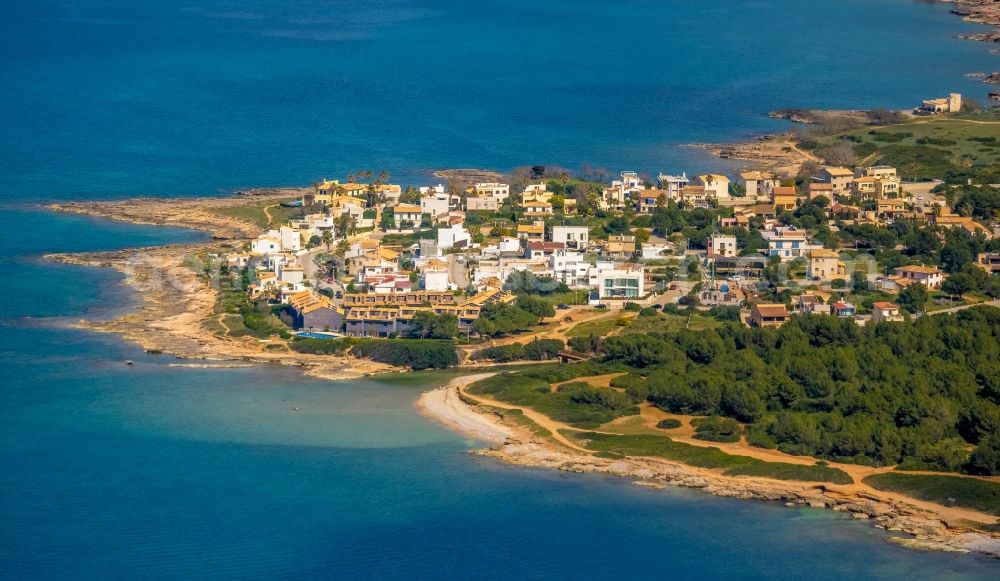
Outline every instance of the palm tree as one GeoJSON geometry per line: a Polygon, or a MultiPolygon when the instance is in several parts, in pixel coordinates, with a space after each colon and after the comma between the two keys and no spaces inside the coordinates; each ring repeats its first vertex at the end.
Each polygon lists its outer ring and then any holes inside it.
{"type": "Polygon", "coordinates": [[[334,238],[333,234],[330,228],[327,228],[322,231],[321,238],[324,245],[326,246],[327,252],[329,252],[334,238]]]}

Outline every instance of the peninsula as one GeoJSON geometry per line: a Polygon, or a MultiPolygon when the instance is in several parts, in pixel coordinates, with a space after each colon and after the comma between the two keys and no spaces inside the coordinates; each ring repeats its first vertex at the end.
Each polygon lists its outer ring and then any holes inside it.
{"type": "Polygon", "coordinates": [[[244,192],[231,198],[149,199],[53,204],[49,209],[135,223],[178,226],[205,232],[205,242],[107,252],[49,255],[53,261],[116,268],[143,299],[135,310],[110,321],[80,321],[80,327],[122,335],[153,353],[170,354],[198,366],[293,365],[314,376],[333,379],[434,368],[467,368],[474,374],[422,397],[419,407],[432,418],[493,445],[480,453],[517,464],[620,475],[647,486],[685,485],[721,495],[837,510],[913,536],[899,541],[914,546],[1000,555],[1000,388],[1000,308],[1000,155],[994,111],[962,107],[960,95],[925,101],[919,115],[847,112],[841,115],[806,113],[825,131],[798,135],[791,149],[805,159],[789,168],[758,165],[732,175],[672,170],[658,175],[531,166],[501,174],[478,170],[442,170],[446,183],[412,188],[390,183],[388,172],[361,170],[342,180],[324,180],[307,187],[244,192]],[[516,370],[495,374],[495,367],[516,365],[516,370]]]}

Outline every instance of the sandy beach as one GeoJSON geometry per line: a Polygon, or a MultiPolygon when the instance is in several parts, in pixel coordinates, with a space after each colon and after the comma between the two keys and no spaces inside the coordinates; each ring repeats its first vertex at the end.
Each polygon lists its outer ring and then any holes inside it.
{"type": "MultiPolygon", "coordinates": [[[[454,379],[447,386],[424,393],[415,405],[421,413],[455,431],[490,444],[490,448],[473,452],[515,465],[575,472],[601,473],[630,479],[637,485],[663,489],[673,486],[696,488],[717,496],[782,502],[789,507],[824,509],[850,513],[854,519],[871,520],[875,527],[906,535],[890,537],[892,541],[916,549],[979,553],[1000,558],[1000,534],[989,534],[963,525],[961,521],[994,522],[995,517],[974,511],[946,507],[875,489],[860,483],[841,485],[775,480],[757,477],[727,476],[708,469],[697,468],[659,458],[640,457],[602,458],[562,438],[555,440],[538,436],[524,425],[504,419],[496,410],[498,406],[515,408],[464,393],[469,384],[493,374],[478,374],[454,379]]],[[[526,416],[556,434],[560,425],[531,410],[521,410],[526,416]]]]}
{"type": "Polygon", "coordinates": [[[461,400],[459,389],[481,379],[490,377],[493,373],[483,373],[454,379],[446,386],[423,393],[417,402],[417,409],[423,414],[449,428],[478,440],[482,440],[494,446],[502,445],[515,436],[514,430],[499,421],[492,420],[461,400]]]}

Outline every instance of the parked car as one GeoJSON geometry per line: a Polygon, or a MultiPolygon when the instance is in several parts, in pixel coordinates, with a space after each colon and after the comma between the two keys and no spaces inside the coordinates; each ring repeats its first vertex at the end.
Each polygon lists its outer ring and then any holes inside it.
{"type": "Polygon", "coordinates": [[[343,297],[343,292],[341,291],[337,291],[335,294],[335,298],[340,299],[344,298],[343,297]]]}
{"type": "Polygon", "coordinates": [[[677,287],[676,283],[672,283],[668,286],[668,290],[676,290],[677,288],[677,287]]]}
{"type": "Polygon", "coordinates": [[[609,305],[605,304],[598,304],[594,306],[597,309],[607,309],[609,305]]]}
{"type": "Polygon", "coordinates": [[[570,306],[566,304],[559,304],[558,306],[557,304],[557,309],[562,310],[566,310],[570,308],[570,306]]]}

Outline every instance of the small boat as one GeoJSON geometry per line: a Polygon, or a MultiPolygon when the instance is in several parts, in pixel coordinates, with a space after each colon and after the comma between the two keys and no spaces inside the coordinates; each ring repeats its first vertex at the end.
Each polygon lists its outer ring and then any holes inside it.
{"type": "Polygon", "coordinates": [[[125,359],[124,364],[129,366],[133,365],[134,362],[131,360],[126,360],[125,359]]]}
{"type": "Polygon", "coordinates": [[[293,411],[297,411],[296,412],[301,410],[301,408],[297,406],[293,406],[292,409],[293,411]]]}

